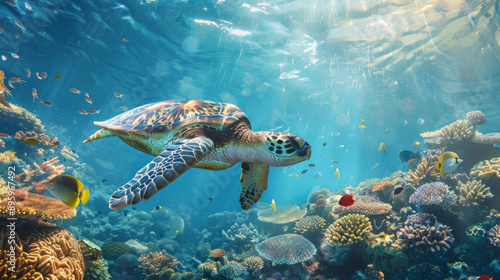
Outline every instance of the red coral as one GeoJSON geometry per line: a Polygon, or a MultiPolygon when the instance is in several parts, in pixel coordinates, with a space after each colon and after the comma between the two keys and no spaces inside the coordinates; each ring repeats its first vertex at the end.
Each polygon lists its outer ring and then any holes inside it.
{"type": "Polygon", "coordinates": [[[43,194],[47,189],[43,186],[42,182],[33,182],[33,185],[37,187],[34,190],[35,193],[39,194],[43,194]]]}

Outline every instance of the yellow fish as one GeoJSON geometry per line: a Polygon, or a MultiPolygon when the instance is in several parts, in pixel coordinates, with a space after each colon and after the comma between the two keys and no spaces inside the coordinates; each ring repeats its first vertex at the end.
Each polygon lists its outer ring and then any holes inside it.
{"type": "Polygon", "coordinates": [[[454,172],[458,166],[463,160],[459,158],[457,154],[453,152],[449,151],[442,154],[441,155],[438,160],[435,164],[436,169],[440,171],[443,175],[444,176],[446,175],[454,172]]]}
{"type": "Polygon", "coordinates": [[[276,212],[276,206],[275,201],[276,200],[272,199],[272,203],[269,205],[273,208],[274,212],[276,212]]]}
{"type": "Polygon", "coordinates": [[[10,150],[8,151],[10,156],[11,157],[15,157],[16,152],[14,152],[10,150]]]}
{"type": "Polygon", "coordinates": [[[362,130],[367,127],[364,125],[359,125],[359,126],[362,130]]]}
{"type": "Polygon", "coordinates": [[[114,237],[118,237],[118,235],[115,235],[110,233],[111,236],[114,237]]]}
{"type": "Polygon", "coordinates": [[[36,145],[40,143],[41,142],[36,139],[32,138],[25,138],[24,141],[25,142],[31,145],[36,145]]]}
{"type": "Polygon", "coordinates": [[[337,167],[335,173],[338,177],[339,179],[340,177],[340,173],[338,168],[337,167]]]}
{"type": "Polygon", "coordinates": [[[366,120],[366,118],[360,120],[363,122],[367,121],[366,120]]]}
{"type": "Polygon", "coordinates": [[[177,231],[174,233],[178,234],[179,232],[179,230],[175,230],[177,231]]]}
{"type": "Polygon", "coordinates": [[[417,142],[412,143],[411,146],[417,148],[421,145],[421,142],[415,141],[417,142]]]}
{"type": "Polygon", "coordinates": [[[79,205],[80,200],[84,206],[89,198],[89,189],[84,189],[83,183],[76,178],[72,176],[68,175],[58,175],[48,182],[42,183],[52,195],[59,199],[68,206],[75,208],[79,205]]]}
{"type": "Polygon", "coordinates": [[[385,143],[381,142],[378,149],[379,150],[384,152],[385,155],[386,146],[385,143]]]}

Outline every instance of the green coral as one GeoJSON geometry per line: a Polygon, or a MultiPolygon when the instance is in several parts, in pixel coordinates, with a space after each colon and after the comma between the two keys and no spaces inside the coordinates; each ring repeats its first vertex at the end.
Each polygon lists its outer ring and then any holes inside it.
{"type": "Polygon", "coordinates": [[[465,206],[474,205],[472,206],[478,205],[486,199],[492,198],[493,196],[490,191],[490,188],[484,185],[481,180],[472,180],[474,181],[469,181],[465,184],[459,181],[458,183],[459,199],[459,203],[465,206]]]}
{"type": "Polygon", "coordinates": [[[87,280],[108,280],[112,278],[108,272],[108,268],[107,263],[102,259],[97,259],[99,260],[91,261],[86,261],[85,264],[85,277],[83,277],[87,280]]]}
{"type": "Polygon", "coordinates": [[[372,230],[371,224],[369,220],[366,216],[359,214],[349,214],[337,220],[331,225],[330,225],[326,231],[326,239],[331,243],[338,245],[344,245],[353,244],[359,242],[365,238],[366,234],[372,230]]]}
{"type": "Polygon", "coordinates": [[[407,256],[403,252],[396,250],[386,250],[381,244],[377,244],[374,246],[368,246],[366,249],[366,256],[369,260],[369,262],[373,264],[377,270],[379,270],[393,274],[400,275],[404,273],[409,266],[409,260],[407,256]]]}
{"type": "Polygon", "coordinates": [[[113,261],[117,259],[120,256],[124,254],[130,253],[130,251],[129,247],[125,244],[121,242],[106,242],[102,245],[102,249],[103,257],[104,259],[113,261]]]}

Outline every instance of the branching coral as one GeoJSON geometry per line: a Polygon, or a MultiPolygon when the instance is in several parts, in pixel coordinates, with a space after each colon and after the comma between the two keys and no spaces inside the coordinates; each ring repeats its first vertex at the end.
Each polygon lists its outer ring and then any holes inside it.
{"type": "Polygon", "coordinates": [[[172,269],[179,263],[175,257],[167,253],[157,252],[151,252],[146,255],[142,255],[138,258],[140,263],[139,268],[145,276],[149,277],[152,276],[157,276],[165,270],[168,269],[172,269]]]}
{"type": "Polygon", "coordinates": [[[8,198],[3,199],[0,203],[0,217],[7,218],[12,217],[12,214],[19,219],[30,219],[53,220],[65,220],[70,219],[76,216],[77,210],[66,205],[60,200],[32,193],[28,193],[24,200],[20,200],[16,201],[14,213],[9,210],[8,198]]]}
{"type": "Polygon", "coordinates": [[[323,231],[323,230],[325,226],[325,219],[319,216],[313,215],[315,216],[308,216],[296,221],[294,229],[296,233],[304,234],[307,233],[314,233],[323,231]]]}
{"type": "Polygon", "coordinates": [[[13,152],[9,151],[4,151],[6,152],[0,153],[0,162],[5,162],[20,161],[20,159],[15,156],[13,152]]]}
{"type": "Polygon", "coordinates": [[[470,171],[470,177],[477,177],[480,179],[484,180],[488,180],[491,176],[495,176],[500,178],[500,157],[496,157],[498,158],[493,158],[489,160],[482,161],[473,166],[470,171]]]}
{"type": "Polygon", "coordinates": [[[249,271],[253,273],[251,274],[255,274],[259,272],[263,269],[264,263],[261,257],[253,256],[252,256],[245,259],[242,265],[249,271]]]}
{"type": "Polygon", "coordinates": [[[349,213],[356,213],[366,215],[380,215],[388,213],[392,208],[391,204],[384,203],[372,197],[358,195],[360,196],[355,196],[355,200],[354,204],[348,207],[343,206],[338,204],[333,207],[333,213],[339,214],[340,213],[344,214],[349,213]]]}
{"type": "Polygon", "coordinates": [[[459,185],[458,189],[459,193],[459,203],[465,206],[474,205],[478,205],[486,199],[492,198],[493,196],[490,191],[490,188],[484,185],[481,180],[472,180],[474,181],[469,181],[465,184],[459,181],[458,185],[459,185]]]}
{"type": "Polygon", "coordinates": [[[313,244],[305,238],[299,235],[293,234],[286,234],[277,236],[267,239],[256,245],[255,249],[261,256],[277,264],[288,264],[290,265],[311,259],[316,253],[317,250],[313,244]]]}
{"type": "Polygon", "coordinates": [[[500,247],[500,225],[498,224],[491,228],[490,231],[488,233],[488,238],[491,244],[496,247],[500,247]]]}
{"type": "Polygon", "coordinates": [[[225,239],[230,241],[232,245],[236,246],[243,247],[248,244],[255,244],[265,239],[265,237],[259,234],[256,228],[255,228],[251,222],[249,225],[243,224],[241,226],[236,223],[232,227],[226,231],[222,230],[222,234],[225,239]]]}
{"type": "Polygon", "coordinates": [[[34,131],[17,131],[15,134],[14,139],[21,140],[30,139],[34,139],[38,141],[40,145],[48,146],[52,147],[56,147],[60,144],[57,140],[57,138],[53,138],[42,133],[38,133],[34,131]]]}
{"type": "Polygon", "coordinates": [[[443,127],[438,131],[421,133],[420,136],[426,138],[433,138],[440,137],[437,141],[433,143],[436,147],[440,147],[452,145],[469,141],[472,139],[475,133],[475,127],[470,121],[466,120],[458,120],[443,127]]]}
{"type": "Polygon", "coordinates": [[[419,251],[429,251],[433,253],[437,251],[445,251],[449,249],[454,240],[451,230],[448,226],[442,225],[433,226],[416,223],[411,226],[405,226],[398,231],[397,236],[399,239],[407,249],[415,249],[419,251]]]}
{"type": "MultiPolygon", "coordinates": [[[[32,265],[38,275],[44,279],[50,279],[67,280],[71,279],[82,280],[84,276],[84,263],[82,255],[76,240],[70,232],[55,225],[39,221],[29,221],[16,228],[17,235],[14,248],[17,256],[26,256],[25,258],[28,262],[28,266],[32,265]]],[[[7,236],[10,229],[3,227],[0,231],[1,236],[7,236]]],[[[7,238],[3,238],[2,244],[1,248],[10,248],[7,238]]],[[[34,277],[25,279],[36,279],[34,277]]],[[[25,278],[16,278],[20,280],[25,278]]]]}
{"type": "Polygon", "coordinates": [[[0,118],[2,121],[2,132],[4,133],[13,134],[20,130],[29,131],[27,130],[34,131],[37,133],[44,133],[45,131],[44,127],[39,119],[37,119],[35,115],[29,112],[25,109],[21,107],[11,104],[11,108],[0,106],[0,118]]]}
{"type": "Polygon", "coordinates": [[[442,176],[440,172],[435,169],[435,162],[437,162],[439,157],[436,154],[427,158],[422,158],[422,162],[418,165],[416,171],[409,171],[408,173],[413,181],[412,180],[412,184],[417,187],[422,184],[430,182],[440,181],[442,176]]]}
{"type": "Polygon", "coordinates": [[[471,111],[466,114],[466,117],[469,122],[471,122],[472,125],[476,126],[484,124],[487,121],[483,112],[479,110],[474,110],[476,111],[471,111]]]}
{"type": "Polygon", "coordinates": [[[353,244],[362,241],[365,237],[368,232],[372,231],[371,223],[367,217],[363,215],[357,214],[350,214],[339,219],[327,228],[325,236],[327,241],[334,244],[338,244],[342,245],[353,244]]]}
{"type": "Polygon", "coordinates": [[[258,212],[258,219],[261,221],[270,223],[275,224],[283,224],[293,222],[300,219],[306,215],[306,209],[302,210],[295,204],[291,204],[287,206],[278,206],[275,213],[272,208],[263,209],[258,212]]]}
{"type": "Polygon", "coordinates": [[[50,160],[46,161],[40,165],[40,169],[46,174],[48,175],[47,181],[48,180],[50,180],[55,177],[63,173],[65,169],[64,165],[56,165],[59,161],[58,157],[56,156],[50,160]]]}

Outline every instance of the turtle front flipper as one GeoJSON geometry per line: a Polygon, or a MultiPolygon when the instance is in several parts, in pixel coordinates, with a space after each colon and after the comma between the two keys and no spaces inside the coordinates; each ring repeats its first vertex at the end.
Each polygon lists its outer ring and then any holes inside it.
{"type": "Polygon", "coordinates": [[[263,191],[267,189],[267,183],[269,170],[269,166],[264,164],[257,164],[242,162],[241,176],[240,181],[242,186],[242,190],[239,197],[240,205],[243,210],[247,210],[255,203],[256,203],[261,196],[263,191]]]}
{"type": "Polygon", "coordinates": [[[115,191],[112,195],[109,204],[110,209],[117,209],[132,205],[137,203],[144,199],[148,199],[157,192],[172,182],[200,160],[213,149],[214,144],[211,139],[204,137],[199,137],[191,139],[185,139],[179,140],[174,144],[158,155],[154,160],[137,172],[133,179],[115,191]]]}

